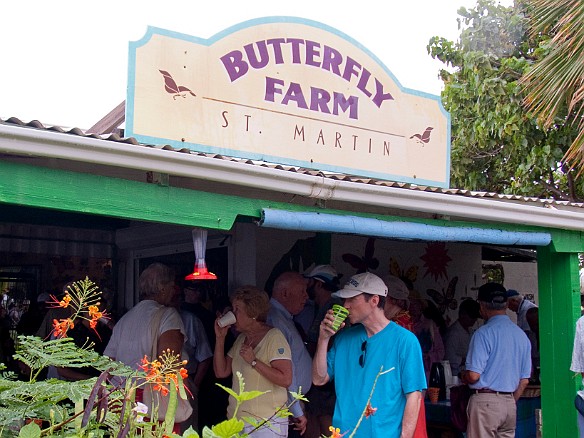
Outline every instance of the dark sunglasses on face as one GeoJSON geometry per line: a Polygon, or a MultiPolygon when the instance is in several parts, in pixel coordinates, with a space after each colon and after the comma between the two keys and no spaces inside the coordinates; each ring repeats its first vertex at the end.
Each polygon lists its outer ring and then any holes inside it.
{"type": "Polygon", "coordinates": [[[364,340],[361,346],[361,350],[362,352],[359,358],[359,365],[363,368],[365,363],[367,347],[367,340],[364,340]]]}

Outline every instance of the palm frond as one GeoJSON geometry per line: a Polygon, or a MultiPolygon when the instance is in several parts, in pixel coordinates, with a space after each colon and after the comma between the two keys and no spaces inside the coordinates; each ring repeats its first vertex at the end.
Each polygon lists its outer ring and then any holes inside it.
{"type": "Polygon", "coordinates": [[[566,120],[576,124],[579,132],[563,159],[573,166],[577,166],[584,170],[584,120],[581,116],[584,109],[584,24],[584,2],[580,0],[527,0],[529,10],[531,34],[535,36],[542,33],[547,33],[553,38],[545,44],[549,44],[549,50],[521,80],[526,90],[525,106],[540,122],[544,128],[552,127],[557,116],[565,114],[566,120]]]}

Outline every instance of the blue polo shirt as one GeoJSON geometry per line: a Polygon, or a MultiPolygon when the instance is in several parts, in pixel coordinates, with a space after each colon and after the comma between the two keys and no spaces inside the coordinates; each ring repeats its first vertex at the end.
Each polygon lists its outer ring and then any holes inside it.
{"type": "MultiPolygon", "coordinates": [[[[272,297],[270,300],[270,308],[267,318],[267,324],[280,329],[290,346],[292,359],[292,382],[289,388],[290,391],[299,392],[300,387],[303,395],[308,392],[312,384],[311,372],[312,366],[312,360],[307,350],[299,333],[294,324],[293,317],[287,309],[279,302],[272,297]]],[[[294,403],[289,409],[295,418],[304,415],[300,403],[294,403]]],[[[293,399],[290,394],[287,400],[292,403],[293,399]]]]}
{"type": "Polygon", "coordinates": [[[466,369],[480,374],[480,379],[475,383],[468,386],[474,389],[488,388],[494,391],[509,392],[514,392],[519,384],[520,379],[529,378],[531,374],[531,346],[528,338],[524,331],[511,321],[507,315],[497,315],[487,319],[489,320],[472,335],[466,361],[466,369]]]}

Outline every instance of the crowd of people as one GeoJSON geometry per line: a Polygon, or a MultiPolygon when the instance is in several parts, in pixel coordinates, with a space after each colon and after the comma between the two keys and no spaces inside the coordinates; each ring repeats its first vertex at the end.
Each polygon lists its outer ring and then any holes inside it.
{"type": "MultiPolygon", "coordinates": [[[[168,349],[180,353],[187,361],[188,377],[185,382],[191,396],[192,415],[179,426],[183,433],[189,426],[199,431],[233,415],[271,420],[260,428],[246,423],[246,431],[253,437],[328,437],[337,427],[340,434],[356,432],[354,437],[427,437],[424,400],[432,364],[447,360],[454,376],[459,376],[473,391],[468,410],[468,437],[497,436],[515,436],[515,402],[533,375],[532,369],[539,369],[537,307],[515,291],[490,282],[480,287],[477,300],[467,299],[460,303],[457,320],[448,327],[431,300],[421,298],[410,283],[392,275],[381,278],[369,272],[353,275],[341,287],[340,276],[332,265],[317,265],[304,273],[282,272],[268,292],[254,286],[240,286],[229,297],[230,301],[210,309],[202,304],[207,300],[204,281],[178,281],[172,268],[155,262],[143,270],[138,281],[139,303],[118,319],[98,325],[99,336],[82,323],[76,325],[70,335],[81,345],[90,338],[99,352],[138,370],[143,357],[157,355],[168,349]],[[236,400],[216,386],[217,382],[232,388],[236,393],[240,390],[236,372],[243,376],[246,391],[268,391],[262,396],[245,402],[236,410],[236,400]],[[348,317],[339,330],[334,330],[332,306],[341,303],[348,311],[348,317]],[[235,314],[235,323],[222,327],[217,321],[229,309],[235,314]],[[289,404],[290,418],[273,417],[274,412],[289,404]],[[291,393],[303,393],[309,402],[296,401],[291,393]],[[507,308],[517,313],[517,325],[507,315],[507,308]],[[490,402],[496,402],[500,409],[483,409],[490,402]],[[474,331],[480,318],[485,321],[474,331]],[[487,429],[497,434],[485,435],[487,429]]],[[[46,298],[42,293],[29,314],[21,317],[23,334],[36,334],[47,340],[51,335],[51,321],[66,309],[45,309],[46,298]]],[[[95,375],[94,370],[52,369],[47,376],[68,380],[82,379],[95,375]]]]}

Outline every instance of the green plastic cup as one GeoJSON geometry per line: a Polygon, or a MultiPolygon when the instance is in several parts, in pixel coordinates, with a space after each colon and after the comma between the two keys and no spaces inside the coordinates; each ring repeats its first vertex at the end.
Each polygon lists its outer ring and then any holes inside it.
{"type": "Polygon", "coordinates": [[[343,322],[347,317],[349,314],[349,310],[344,307],[340,305],[336,304],[335,303],[332,307],[333,312],[334,320],[331,326],[334,331],[338,331],[340,327],[343,322]]]}

